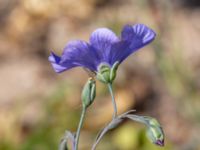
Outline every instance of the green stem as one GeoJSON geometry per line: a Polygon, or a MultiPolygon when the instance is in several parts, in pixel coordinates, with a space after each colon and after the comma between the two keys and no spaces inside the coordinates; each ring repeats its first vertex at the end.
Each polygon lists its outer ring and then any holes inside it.
{"type": "Polygon", "coordinates": [[[108,83],[108,88],[111,95],[113,107],[114,109],[113,118],[114,120],[117,116],[117,107],[115,99],[113,92],[112,85],[112,83],[108,83]]]}
{"type": "Polygon", "coordinates": [[[83,122],[85,117],[86,111],[86,107],[83,107],[82,110],[81,116],[78,127],[76,134],[75,146],[75,150],[78,150],[78,146],[80,134],[81,129],[83,125],[83,122]]]}
{"type": "Polygon", "coordinates": [[[108,84],[108,88],[112,99],[113,109],[114,107],[113,117],[112,121],[101,131],[99,133],[97,137],[95,142],[92,147],[92,150],[95,150],[97,145],[100,141],[104,135],[107,131],[104,131],[105,128],[110,126],[108,125],[117,118],[117,107],[113,91],[112,84],[113,83],[108,83],[107,86],[108,84]]]}

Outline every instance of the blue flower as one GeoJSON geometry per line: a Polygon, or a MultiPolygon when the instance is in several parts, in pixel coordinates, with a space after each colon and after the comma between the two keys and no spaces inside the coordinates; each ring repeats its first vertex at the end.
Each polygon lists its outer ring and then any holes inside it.
{"type": "Polygon", "coordinates": [[[116,62],[120,63],[124,61],[129,55],[153,41],[156,35],[154,31],[146,26],[142,24],[137,24],[133,26],[126,25],[123,29],[119,38],[110,30],[106,28],[100,28],[96,30],[92,33],[90,37],[89,42],[78,40],[70,41],[65,47],[61,56],[58,56],[52,52],[50,56],[49,55],[49,60],[54,68],[55,72],[59,73],[70,69],[76,67],[83,67],[97,73],[101,64],[105,64],[111,68],[116,62]]]}

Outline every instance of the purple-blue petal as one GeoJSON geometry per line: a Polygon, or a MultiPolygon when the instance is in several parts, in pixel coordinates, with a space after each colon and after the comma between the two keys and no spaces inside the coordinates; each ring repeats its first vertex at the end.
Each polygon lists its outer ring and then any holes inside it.
{"type": "Polygon", "coordinates": [[[62,72],[71,68],[79,66],[84,67],[92,71],[96,71],[100,63],[107,63],[112,66],[117,60],[120,63],[125,59],[131,54],[149,43],[154,39],[156,35],[154,31],[146,26],[142,24],[137,24],[133,26],[128,25],[123,28],[121,35],[121,39],[116,36],[112,31],[106,28],[100,28],[94,31],[91,35],[90,39],[90,43],[78,40],[72,41],[69,42],[64,49],[61,58],[53,53],[49,56],[49,60],[52,64],[53,67],[56,72],[62,72]]]}
{"type": "Polygon", "coordinates": [[[111,61],[117,61],[121,62],[125,59],[131,54],[141,48],[148,44],[152,41],[153,41],[156,35],[154,31],[148,27],[142,24],[137,24],[133,26],[127,25],[123,28],[121,35],[121,42],[118,43],[113,46],[112,51],[114,51],[113,54],[113,60],[111,61]]]}
{"type": "Polygon", "coordinates": [[[130,48],[133,49],[142,47],[150,42],[154,39],[156,35],[154,31],[145,25],[141,24],[137,24],[133,26],[127,25],[123,28],[121,36],[122,40],[123,40],[131,42],[130,48]]]}
{"type": "Polygon", "coordinates": [[[74,67],[74,65],[70,63],[63,65],[60,64],[60,62],[61,58],[54,53],[52,51],[48,59],[51,63],[53,68],[55,71],[55,72],[60,73],[73,67],[74,67]]]}
{"type": "Polygon", "coordinates": [[[97,69],[97,63],[98,65],[100,61],[98,56],[93,49],[89,44],[83,41],[78,40],[74,40],[69,42],[64,49],[63,53],[61,57],[60,63],[64,65],[66,63],[71,62],[73,65],[78,66],[84,67],[90,69],[92,71],[96,71],[97,69]]]}
{"type": "Polygon", "coordinates": [[[118,42],[113,44],[110,52],[109,63],[109,64],[113,65],[117,60],[120,64],[125,58],[125,56],[127,52],[129,49],[129,43],[124,41],[120,41],[118,42]]]}
{"type": "Polygon", "coordinates": [[[110,51],[112,44],[118,41],[119,41],[119,39],[115,34],[115,33],[110,30],[106,28],[100,28],[96,30],[91,34],[90,39],[90,43],[91,45],[94,49],[98,55],[101,60],[102,61],[107,62],[107,64],[110,56],[110,51]]]}

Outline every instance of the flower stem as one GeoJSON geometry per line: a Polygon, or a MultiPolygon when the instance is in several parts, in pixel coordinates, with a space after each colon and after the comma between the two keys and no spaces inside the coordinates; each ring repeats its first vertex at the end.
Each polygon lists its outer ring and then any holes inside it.
{"type": "Polygon", "coordinates": [[[113,107],[114,109],[113,118],[114,120],[117,116],[117,107],[115,99],[113,92],[112,85],[112,83],[108,83],[108,87],[112,100],[113,107]]]}
{"type": "Polygon", "coordinates": [[[76,134],[75,145],[75,150],[78,150],[78,145],[79,141],[80,133],[82,127],[86,112],[86,107],[83,107],[82,110],[81,116],[78,127],[76,134]]]}
{"type": "Polygon", "coordinates": [[[109,130],[111,123],[117,119],[117,107],[113,91],[112,84],[113,83],[108,83],[107,86],[108,84],[108,88],[112,99],[113,109],[114,107],[113,117],[110,123],[98,133],[97,137],[92,147],[92,150],[95,150],[96,148],[96,147],[107,131],[109,130]]]}

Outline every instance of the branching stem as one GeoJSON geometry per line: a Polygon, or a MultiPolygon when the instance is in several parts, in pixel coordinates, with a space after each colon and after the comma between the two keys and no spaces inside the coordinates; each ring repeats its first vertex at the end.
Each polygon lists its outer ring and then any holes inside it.
{"type": "Polygon", "coordinates": [[[117,107],[113,91],[112,84],[113,83],[108,83],[108,85],[107,83],[108,87],[111,97],[114,110],[113,115],[113,117],[110,123],[98,133],[96,140],[92,147],[92,150],[95,150],[97,145],[103,137],[107,131],[107,127],[108,129],[109,127],[110,126],[112,122],[114,122],[115,119],[117,119],[117,107]]]}

